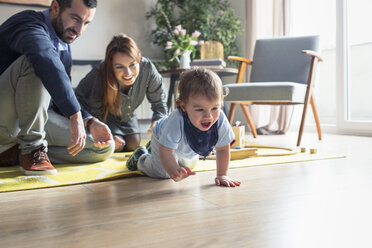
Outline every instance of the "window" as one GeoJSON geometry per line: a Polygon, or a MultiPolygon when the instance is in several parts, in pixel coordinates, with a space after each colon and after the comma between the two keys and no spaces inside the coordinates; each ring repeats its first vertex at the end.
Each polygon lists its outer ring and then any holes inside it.
{"type": "Polygon", "coordinates": [[[372,32],[368,32],[364,27],[368,27],[372,20],[370,12],[372,2],[365,0],[315,0],[311,1],[303,0],[291,0],[290,5],[290,35],[301,35],[320,34],[320,52],[325,61],[320,63],[314,92],[316,97],[319,116],[322,125],[330,124],[343,132],[355,134],[372,134],[372,105],[369,101],[372,90],[372,61],[369,57],[372,53],[372,32]]]}
{"type": "Polygon", "coordinates": [[[370,103],[372,87],[372,61],[370,56],[372,55],[372,32],[367,31],[364,27],[370,23],[372,23],[372,16],[370,12],[372,6],[372,2],[365,0],[349,0],[347,3],[347,24],[346,29],[347,37],[348,67],[347,94],[347,120],[364,122],[365,121],[372,121],[372,104],[370,103]]]}
{"type": "MultiPolygon", "coordinates": [[[[314,92],[316,99],[316,104],[318,111],[320,121],[322,125],[327,124],[331,124],[336,125],[337,116],[336,115],[337,110],[336,105],[336,19],[336,1],[313,0],[311,1],[305,0],[294,0],[290,2],[289,36],[312,35],[320,35],[320,47],[319,52],[324,60],[323,62],[319,63],[314,92]]],[[[307,119],[310,123],[314,123],[311,119],[310,113],[307,119]]]]}

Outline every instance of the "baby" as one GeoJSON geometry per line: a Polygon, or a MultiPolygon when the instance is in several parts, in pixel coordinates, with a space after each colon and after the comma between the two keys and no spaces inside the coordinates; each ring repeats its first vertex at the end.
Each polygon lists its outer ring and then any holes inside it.
{"type": "Polygon", "coordinates": [[[194,68],[182,73],[178,89],[179,91],[179,97],[177,100],[177,109],[168,116],[159,120],[153,130],[151,140],[147,145],[138,147],[127,161],[127,166],[129,170],[139,170],[151,177],[160,178],[170,178],[177,182],[191,175],[195,175],[191,168],[196,164],[200,156],[208,156],[214,148],[216,152],[217,175],[215,179],[216,185],[223,185],[229,187],[239,186],[240,182],[227,176],[230,158],[230,144],[234,138],[234,134],[228,121],[221,109],[223,102],[223,92],[222,83],[218,75],[209,70],[200,68],[194,68]]]}

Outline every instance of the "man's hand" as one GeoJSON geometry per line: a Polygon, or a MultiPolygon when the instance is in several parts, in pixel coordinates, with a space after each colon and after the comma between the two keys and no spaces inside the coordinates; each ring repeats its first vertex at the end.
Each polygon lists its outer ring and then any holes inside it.
{"type": "Polygon", "coordinates": [[[218,176],[215,178],[215,182],[217,186],[223,185],[227,187],[231,187],[240,186],[241,182],[233,179],[227,176],[218,176]]]}
{"type": "Polygon", "coordinates": [[[107,125],[96,118],[93,117],[93,120],[90,120],[89,130],[88,130],[91,134],[94,140],[94,146],[101,148],[107,147],[110,143],[114,142],[113,137],[109,128],[107,125]]]}
{"type": "Polygon", "coordinates": [[[72,145],[68,146],[67,148],[72,156],[74,156],[77,154],[84,148],[86,140],[86,134],[84,126],[84,123],[81,115],[80,111],[69,117],[69,125],[71,136],[72,145]]]}
{"type": "Polygon", "coordinates": [[[176,182],[180,181],[186,178],[191,175],[193,175],[197,174],[188,167],[186,166],[183,167],[179,167],[171,176],[170,174],[171,179],[172,179],[176,182]]]}

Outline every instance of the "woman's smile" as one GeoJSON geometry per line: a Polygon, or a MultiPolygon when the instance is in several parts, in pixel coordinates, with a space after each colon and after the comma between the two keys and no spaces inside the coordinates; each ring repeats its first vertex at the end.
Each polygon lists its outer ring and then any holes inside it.
{"type": "Polygon", "coordinates": [[[131,81],[134,77],[134,74],[129,75],[131,76],[124,76],[123,79],[127,81],[131,81]]]}

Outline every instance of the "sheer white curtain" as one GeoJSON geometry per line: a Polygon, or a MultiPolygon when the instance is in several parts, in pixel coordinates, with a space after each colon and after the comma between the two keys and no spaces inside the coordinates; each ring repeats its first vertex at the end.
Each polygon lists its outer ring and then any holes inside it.
{"type": "MultiPolygon", "coordinates": [[[[283,36],[289,34],[289,14],[290,0],[246,0],[246,44],[247,58],[253,58],[253,52],[256,39],[283,36]]],[[[293,106],[270,106],[250,105],[249,107],[257,130],[258,134],[283,134],[288,130],[293,112],[293,106]]],[[[249,77],[249,70],[246,75],[249,77]]]]}

